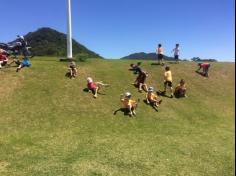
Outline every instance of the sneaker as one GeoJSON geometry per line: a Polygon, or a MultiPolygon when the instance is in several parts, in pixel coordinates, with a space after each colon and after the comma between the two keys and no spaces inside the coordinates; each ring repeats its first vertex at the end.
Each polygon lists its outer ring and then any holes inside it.
{"type": "Polygon", "coordinates": [[[92,96],[95,98],[97,98],[97,95],[92,96]]]}

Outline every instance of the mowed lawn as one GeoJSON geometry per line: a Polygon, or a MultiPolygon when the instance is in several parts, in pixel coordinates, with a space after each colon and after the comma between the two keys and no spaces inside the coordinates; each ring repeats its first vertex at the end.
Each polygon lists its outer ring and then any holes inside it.
{"type": "MultiPolygon", "coordinates": [[[[186,80],[188,98],[181,99],[162,97],[163,101],[158,112],[143,102],[145,94],[139,92],[131,84],[137,76],[128,70],[130,63],[136,63],[136,61],[108,60],[89,60],[83,63],[78,63],[78,77],[72,81],[64,76],[67,70],[67,63],[59,62],[57,58],[40,57],[32,59],[32,67],[24,69],[17,74],[14,67],[0,70],[0,176],[7,176],[102,176],[209,176],[233,176],[235,172],[235,149],[235,120],[234,116],[235,92],[235,63],[212,63],[210,70],[210,77],[207,79],[194,72],[197,67],[195,62],[183,62],[177,65],[168,63],[171,68],[175,86],[181,78],[186,80]],[[137,110],[137,116],[133,118],[126,116],[121,111],[114,116],[112,112],[120,107],[119,96],[126,91],[130,91],[134,99],[141,98],[141,103],[137,110]],[[86,79],[89,75],[96,81],[102,81],[111,84],[110,88],[103,89],[97,99],[93,98],[91,93],[82,91],[86,86],[86,79]]],[[[163,77],[164,67],[151,65],[152,61],[143,61],[141,67],[150,73],[146,84],[153,86],[157,90],[163,90],[163,77]]]]}

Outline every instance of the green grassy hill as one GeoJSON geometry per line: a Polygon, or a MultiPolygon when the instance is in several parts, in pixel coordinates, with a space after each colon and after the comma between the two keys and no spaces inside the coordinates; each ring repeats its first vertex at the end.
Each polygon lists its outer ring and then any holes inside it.
{"type": "MultiPolygon", "coordinates": [[[[73,80],[68,79],[64,76],[67,69],[67,63],[58,61],[54,58],[37,58],[32,60],[32,67],[24,69],[17,74],[14,67],[0,70],[0,149],[0,176],[29,176],[62,175],[70,176],[74,175],[85,176],[157,176],[161,175],[206,176],[234,176],[234,148],[235,124],[234,114],[235,96],[234,91],[235,63],[212,63],[210,70],[210,77],[206,79],[195,73],[196,63],[190,62],[183,62],[178,65],[170,64],[175,86],[182,77],[186,80],[188,91],[188,98],[180,99],[172,99],[164,97],[158,112],[154,111],[151,107],[142,102],[137,110],[137,116],[133,119],[120,112],[115,117],[112,112],[120,107],[119,95],[125,91],[130,91],[134,98],[144,99],[144,94],[139,93],[131,84],[135,80],[135,75],[128,71],[130,60],[89,60],[83,63],[78,63],[79,76],[73,80]],[[91,94],[83,91],[86,86],[86,79],[89,75],[97,81],[101,80],[112,85],[101,92],[107,95],[99,95],[97,99],[93,98],[91,94]]],[[[158,89],[163,89],[163,66],[151,65],[152,61],[143,61],[142,67],[150,73],[146,83],[158,89]]]]}

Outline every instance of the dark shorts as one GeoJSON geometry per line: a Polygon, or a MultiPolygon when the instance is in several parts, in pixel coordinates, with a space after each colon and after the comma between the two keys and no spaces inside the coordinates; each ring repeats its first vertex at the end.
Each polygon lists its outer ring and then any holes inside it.
{"type": "Polygon", "coordinates": [[[172,87],[172,82],[170,81],[165,81],[164,83],[165,87],[166,85],[170,87],[172,87]]]}
{"type": "Polygon", "coordinates": [[[176,55],[174,56],[175,60],[179,60],[179,55],[176,55]]]}
{"type": "Polygon", "coordinates": [[[163,54],[158,54],[158,60],[162,60],[163,58],[163,54]]]}
{"type": "Polygon", "coordinates": [[[88,89],[93,92],[92,93],[95,95],[96,91],[96,88],[92,88],[94,89],[88,89]]]}

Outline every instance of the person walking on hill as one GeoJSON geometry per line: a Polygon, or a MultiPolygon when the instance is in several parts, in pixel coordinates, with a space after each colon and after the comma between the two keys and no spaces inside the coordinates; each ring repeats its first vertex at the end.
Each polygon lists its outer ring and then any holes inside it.
{"type": "Polygon", "coordinates": [[[156,52],[158,59],[158,65],[160,65],[164,66],[164,63],[163,58],[164,58],[162,45],[160,44],[158,44],[158,49],[157,47],[156,52]]]}
{"type": "Polygon", "coordinates": [[[164,93],[163,91],[164,95],[166,92],[167,86],[170,88],[171,92],[171,96],[169,97],[173,98],[173,94],[172,79],[172,73],[169,66],[167,66],[165,67],[164,78],[164,93]]]}
{"type": "Polygon", "coordinates": [[[179,55],[180,53],[179,44],[176,44],[176,47],[170,52],[173,53],[174,51],[174,58],[177,65],[179,62],[179,55]]]}

